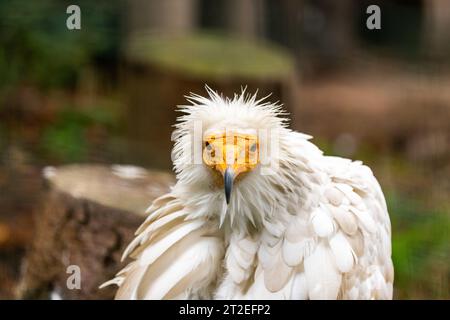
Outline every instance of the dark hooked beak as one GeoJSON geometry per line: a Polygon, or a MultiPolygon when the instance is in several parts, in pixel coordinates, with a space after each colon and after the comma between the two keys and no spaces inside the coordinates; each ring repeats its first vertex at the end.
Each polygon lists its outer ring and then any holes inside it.
{"type": "Polygon", "coordinates": [[[225,170],[224,175],[224,186],[226,201],[227,205],[229,204],[231,193],[233,185],[234,176],[234,172],[232,168],[229,167],[225,170]]]}

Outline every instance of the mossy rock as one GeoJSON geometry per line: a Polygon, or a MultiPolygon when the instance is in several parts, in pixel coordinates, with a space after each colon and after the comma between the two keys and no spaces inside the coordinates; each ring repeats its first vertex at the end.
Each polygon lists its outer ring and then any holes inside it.
{"type": "Polygon", "coordinates": [[[293,57],[281,48],[265,42],[248,41],[217,34],[206,34],[202,33],[183,36],[168,36],[138,35],[132,38],[127,45],[125,54],[129,61],[141,64],[147,64],[172,71],[179,72],[187,76],[212,79],[235,78],[266,80],[277,80],[285,77],[292,73],[295,67],[293,57]]]}

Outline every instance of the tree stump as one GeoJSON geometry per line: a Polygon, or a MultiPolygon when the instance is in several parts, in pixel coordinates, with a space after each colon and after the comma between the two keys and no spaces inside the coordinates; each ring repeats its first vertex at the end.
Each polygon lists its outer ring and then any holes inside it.
{"type": "Polygon", "coordinates": [[[120,263],[121,254],[132,239],[135,231],[145,218],[145,210],[155,198],[167,192],[175,180],[172,174],[159,171],[149,171],[138,167],[130,166],[70,165],[57,168],[45,168],[43,174],[47,190],[36,216],[36,228],[33,242],[23,264],[21,281],[17,289],[18,298],[27,299],[112,299],[116,288],[97,289],[99,285],[113,277],[126,263],[120,263]],[[80,289],[67,284],[68,280],[79,266],[80,274],[80,289]]]}

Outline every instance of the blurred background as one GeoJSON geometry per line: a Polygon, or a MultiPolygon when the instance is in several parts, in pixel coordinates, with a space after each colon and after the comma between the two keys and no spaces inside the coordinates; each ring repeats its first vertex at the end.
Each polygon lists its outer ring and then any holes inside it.
{"type": "Polygon", "coordinates": [[[0,299],[13,299],[16,285],[20,282],[23,258],[33,241],[37,212],[45,190],[41,172],[45,166],[60,166],[73,163],[128,164],[162,170],[170,170],[170,134],[176,117],[175,106],[185,102],[183,96],[191,92],[205,94],[204,84],[227,95],[240,91],[243,85],[252,93],[258,88],[261,96],[273,92],[272,100],[280,100],[292,116],[291,127],[314,136],[313,141],[327,153],[362,160],[373,169],[385,192],[392,221],[395,299],[450,299],[450,2],[445,0],[403,0],[381,1],[349,0],[163,0],[75,0],[0,0],[0,299]],[[377,4],[381,10],[381,30],[370,30],[366,28],[367,6],[377,4]],[[66,7],[75,3],[81,8],[81,30],[68,30],[66,7]]]}

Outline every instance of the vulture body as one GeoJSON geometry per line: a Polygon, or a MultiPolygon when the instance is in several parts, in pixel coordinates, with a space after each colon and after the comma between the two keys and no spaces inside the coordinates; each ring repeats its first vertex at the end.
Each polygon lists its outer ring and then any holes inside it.
{"type": "Polygon", "coordinates": [[[184,114],[179,119],[173,136],[175,143],[172,156],[178,180],[171,192],[155,200],[148,210],[149,216],[137,231],[135,238],[124,253],[124,258],[130,257],[133,261],[105,285],[114,284],[119,286],[115,299],[391,299],[393,292],[393,265],[391,259],[391,232],[390,221],[383,193],[371,170],[360,162],[337,157],[325,156],[310,140],[310,136],[289,130],[280,105],[272,104],[243,93],[227,100],[207,87],[209,98],[193,94],[188,97],[189,105],[179,107],[184,114]]]}

